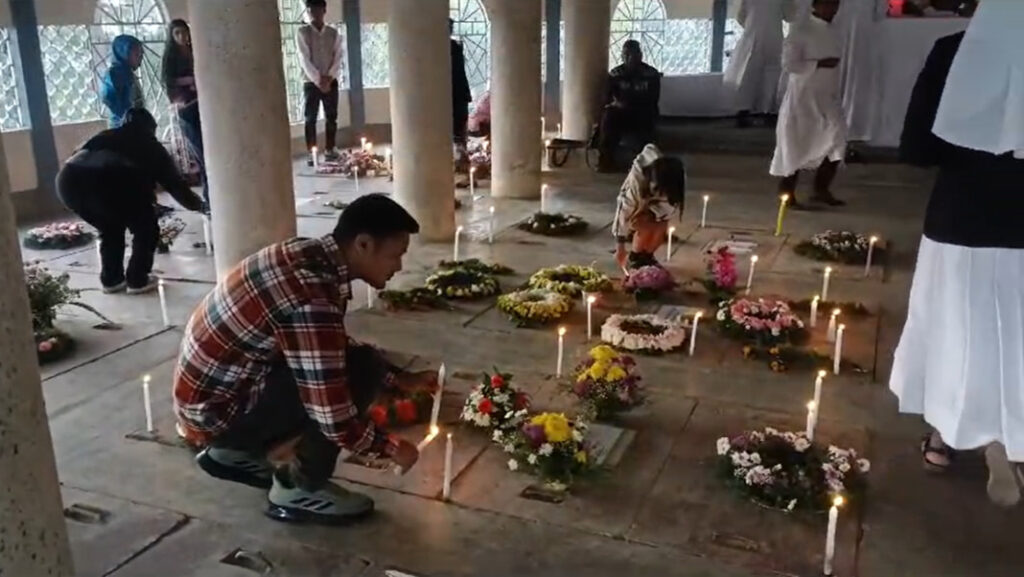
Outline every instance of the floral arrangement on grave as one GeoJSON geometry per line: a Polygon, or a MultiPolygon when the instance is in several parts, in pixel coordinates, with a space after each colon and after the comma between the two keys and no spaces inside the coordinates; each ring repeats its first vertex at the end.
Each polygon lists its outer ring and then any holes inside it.
{"type": "Polygon", "coordinates": [[[624,350],[643,353],[665,353],[681,348],[687,339],[687,331],[683,324],[662,318],[652,314],[641,314],[637,315],[611,315],[601,327],[601,340],[612,346],[624,350]]]}
{"type": "Polygon", "coordinates": [[[417,287],[407,290],[384,290],[379,292],[377,296],[384,302],[387,309],[394,311],[400,310],[419,311],[438,309],[451,309],[450,305],[434,290],[424,287],[417,287]]]}
{"type": "MultiPolygon", "coordinates": [[[[826,230],[827,231],[813,235],[810,240],[803,241],[794,246],[794,251],[799,255],[821,261],[827,261],[848,264],[865,264],[870,246],[870,238],[854,232],[826,230]]],[[[875,258],[879,257],[885,250],[877,245],[873,249],[875,258]]]]}
{"type": "Polygon", "coordinates": [[[159,219],[159,233],[157,249],[158,253],[167,253],[174,242],[186,228],[186,224],[182,219],[175,216],[167,216],[159,219]]]}
{"type": "Polygon", "coordinates": [[[647,265],[630,271],[623,284],[624,289],[638,300],[650,300],[658,298],[662,294],[672,290],[676,285],[674,278],[667,270],[659,265],[647,265]]]}
{"type": "Polygon", "coordinates": [[[593,268],[575,265],[560,265],[556,267],[540,269],[529,278],[528,285],[532,288],[551,290],[573,298],[579,297],[584,293],[595,293],[608,291],[613,287],[608,277],[593,268]]]}
{"type": "Polygon", "coordinates": [[[590,350],[587,358],[575,368],[571,391],[578,398],[585,408],[583,413],[590,419],[600,421],[612,418],[619,413],[628,411],[645,403],[645,393],[633,358],[619,353],[608,345],[599,345],[590,350]]]}
{"type": "Polygon", "coordinates": [[[730,337],[764,347],[783,345],[796,345],[804,343],[808,335],[803,322],[793,312],[787,302],[775,299],[757,298],[733,298],[720,303],[716,318],[720,330],[730,337]]]}
{"type": "Polygon", "coordinates": [[[460,419],[474,426],[492,431],[492,437],[495,442],[506,443],[509,432],[515,429],[525,421],[530,405],[529,396],[512,385],[513,375],[495,370],[494,374],[483,373],[480,381],[471,391],[463,407],[460,419]]]}
{"type": "Polygon", "coordinates": [[[377,425],[385,428],[406,426],[429,421],[433,404],[433,396],[425,390],[419,390],[409,393],[396,389],[383,395],[371,405],[367,412],[371,420],[377,425]]]}
{"type": "Polygon", "coordinates": [[[854,449],[843,449],[833,446],[824,447],[809,440],[805,433],[781,432],[769,427],[761,431],[750,431],[731,438],[723,437],[717,440],[718,468],[724,481],[741,494],[759,504],[786,511],[801,510],[820,512],[828,510],[833,497],[840,494],[856,502],[866,488],[866,475],[870,469],[870,461],[858,457],[854,449]]]}
{"type": "Polygon", "coordinates": [[[449,299],[471,299],[482,298],[494,295],[500,291],[500,286],[496,278],[491,275],[464,268],[442,269],[427,278],[425,282],[426,288],[433,291],[437,296],[449,299]]]}
{"type": "Polygon", "coordinates": [[[93,240],[94,234],[90,231],[80,222],[67,222],[63,223],[55,223],[30,229],[23,240],[23,246],[30,249],[43,250],[49,249],[62,250],[84,246],[93,240]]]}
{"type": "Polygon", "coordinates": [[[589,223],[578,216],[569,214],[537,212],[518,224],[518,228],[524,231],[545,236],[571,236],[584,233],[588,229],[589,223]]]}
{"type": "Polygon", "coordinates": [[[316,172],[322,174],[345,174],[350,175],[357,171],[360,177],[367,177],[384,176],[388,174],[388,165],[383,155],[374,154],[371,150],[358,149],[341,151],[337,160],[331,161],[324,160],[319,163],[316,172]]]}
{"type": "Polygon", "coordinates": [[[492,167],[491,149],[489,144],[483,144],[487,141],[481,140],[472,140],[467,148],[469,159],[469,166],[476,169],[474,178],[478,180],[485,180],[490,178],[492,167]]]}
{"type": "Polygon", "coordinates": [[[709,294],[713,304],[717,304],[723,300],[727,300],[735,295],[738,278],[735,256],[727,246],[722,246],[716,251],[710,252],[707,257],[707,277],[702,279],[702,283],[709,294]]]}
{"type": "Polygon", "coordinates": [[[477,258],[471,258],[457,261],[452,261],[444,260],[440,261],[438,267],[441,269],[461,269],[476,272],[483,274],[503,276],[513,274],[515,271],[511,268],[499,263],[493,264],[486,263],[477,258]]]}
{"type": "Polygon", "coordinates": [[[577,478],[588,472],[591,468],[589,449],[584,441],[587,428],[583,422],[571,420],[561,413],[543,413],[533,417],[521,426],[512,440],[504,444],[505,450],[513,455],[507,463],[510,470],[516,471],[522,468],[530,471],[540,477],[549,489],[563,491],[577,478]]]}
{"type": "Polygon", "coordinates": [[[497,300],[498,309],[509,317],[512,322],[521,327],[544,325],[562,318],[572,309],[574,299],[552,290],[528,288],[499,296],[497,300]]]}
{"type": "Polygon", "coordinates": [[[36,261],[24,266],[24,274],[30,305],[35,343],[40,363],[44,364],[63,357],[68,354],[73,346],[71,337],[56,327],[57,311],[64,306],[74,306],[91,312],[109,325],[114,326],[111,321],[90,305],[78,301],[81,292],[69,286],[70,278],[68,274],[55,275],[36,261]]]}

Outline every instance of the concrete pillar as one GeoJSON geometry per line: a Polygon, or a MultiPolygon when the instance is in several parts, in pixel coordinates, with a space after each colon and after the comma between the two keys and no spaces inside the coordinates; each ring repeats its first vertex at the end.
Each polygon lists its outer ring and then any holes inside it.
{"type": "Polygon", "coordinates": [[[212,2],[208,0],[188,0],[195,64],[213,219],[213,240],[217,273],[222,277],[239,261],[270,244],[295,236],[296,226],[289,127],[282,59],[280,22],[276,3],[265,0],[235,0],[231,2],[212,2]]]}
{"type": "Polygon", "coordinates": [[[0,576],[73,576],[74,572],[64,518],[52,441],[48,425],[32,331],[30,305],[26,290],[4,151],[0,138],[0,576]]]}
{"type": "Polygon", "coordinates": [[[605,0],[562,0],[563,18],[565,22],[565,77],[562,103],[563,133],[565,138],[586,141],[590,136],[593,124],[598,121],[602,105],[603,93],[609,67],[608,56],[611,14],[611,3],[605,0]]]}
{"type": "Polygon", "coordinates": [[[490,5],[492,54],[500,55],[492,59],[491,79],[493,156],[492,161],[492,192],[495,197],[524,198],[539,198],[540,191],[541,135],[541,106],[540,35],[542,0],[493,0],[490,5]]]}
{"type": "Polygon", "coordinates": [[[451,81],[451,61],[448,28],[449,0],[391,0],[389,7],[390,98],[394,160],[394,196],[419,222],[421,228],[420,237],[428,241],[445,241],[453,238],[455,229],[452,136],[453,113],[451,81]]]}

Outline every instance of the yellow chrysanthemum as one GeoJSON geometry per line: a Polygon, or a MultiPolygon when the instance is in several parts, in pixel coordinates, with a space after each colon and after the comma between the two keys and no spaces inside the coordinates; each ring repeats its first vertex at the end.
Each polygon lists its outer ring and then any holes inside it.
{"type": "Polygon", "coordinates": [[[577,377],[577,382],[581,382],[586,381],[589,377],[589,371],[580,371],[579,375],[577,377]]]}
{"type": "Polygon", "coordinates": [[[604,378],[609,368],[609,363],[602,361],[598,361],[593,364],[588,371],[591,378],[595,380],[600,380],[604,378]]]}
{"type": "Polygon", "coordinates": [[[598,361],[610,361],[616,359],[618,356],[617,352],[611,347],[606,345],[599,345],[590,350],[590,357],[598,361]]]}
{"type": "Polygon", "coordinates": [[[551,443],[558,443],[567,441],[571,438],[572,430],[569,421],[564,414],[556,413],[544,413],[531,418],[530,424],[544,427],[546,439],[551,443]]]}
{"type": "Polygon", "coordinates": [[[627,374],[625,370],[618,366],[612,366],[607,372],[606,376],[607,380],[612,382],[621,380],[626,378],[627,374]]]}
{"type": "Polygon", "coordinates": [[[575,453],[575,460],[582,464],[586,464],[588,461],[588,456],[586,452],[582,450],[575,453]]]}

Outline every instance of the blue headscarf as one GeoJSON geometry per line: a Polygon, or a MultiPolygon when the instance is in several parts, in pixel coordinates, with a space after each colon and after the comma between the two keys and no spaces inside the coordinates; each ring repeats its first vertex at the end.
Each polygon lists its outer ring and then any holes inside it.
{"type": "Polygon", "coordinates": [[[119,35],[113,39],[111,65],[103,79],[101,92],[102,100],[110,112],[110,127],[117,127],[123,124],[125,115],[132,107],[139,107],[144,104],[134,71],[129,63],[130,54],[136,46],[142,47],[141,41],[134,36],[126,35],[119,35]]]}

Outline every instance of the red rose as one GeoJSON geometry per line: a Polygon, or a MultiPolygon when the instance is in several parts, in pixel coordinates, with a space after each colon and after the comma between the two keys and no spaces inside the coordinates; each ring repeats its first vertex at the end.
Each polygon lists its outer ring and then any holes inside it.
{"type": "Polygon", "coordinates": [[[368,411],[368,415],[372,422],[373,422],[378,426],[386,426],[388,423],[388,412],[385,407],[378,405],[372,405],[368,411]]]}
{"type": "Polygon", "coordinates": [[[417,418],[417,409],[415,404],[411,400],[403,399],[395,402],[394,406],[396,417],[400,423],[407,424],[415,422],[417,418]]]}
{"type": "Polygon", "coordinates": [[[478,409],[480,413],[489,415],[493,412],[494,406],[491,400],[484,398],[478,405],[478,409]]]}
{"type": "Polygon", "coordinates": [[[529,408],[530,403],[529,398],[525,393],[520,393],[515,394],[514,403],[514,407],[516,410],[520,410],[529,408]]]}
{"type": "Polygon", "coordinates": [[[494,388],[499,388],[505,385],[505,382],[502,376],[498,374],[491,377],[491,386],[494,388]]]}

